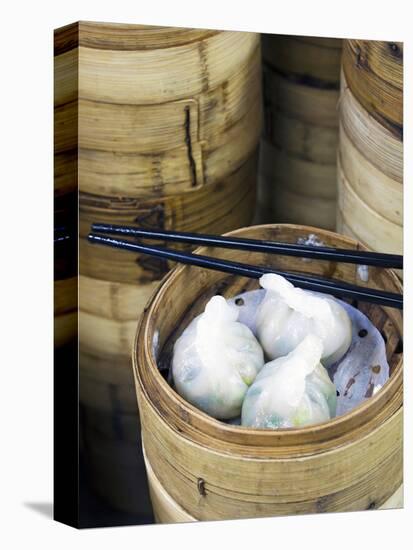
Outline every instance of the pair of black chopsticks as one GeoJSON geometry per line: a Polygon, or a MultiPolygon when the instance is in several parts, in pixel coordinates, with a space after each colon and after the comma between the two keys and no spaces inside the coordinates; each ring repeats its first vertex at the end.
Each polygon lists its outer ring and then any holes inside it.
{"type": "Polygon", "coordinates": [[[362,287],[340,281],[319,277],[314,275],[300,274],[280,271],[269,267],[260,267],[156,246],[151,246],[106,236],[102,234],[175,242],[268,253],[313,259],[399,269],[403,269],[403,257],[398,255],[337,248],[284,243],[270,241],[160,230],[145,229],[118,225],[95,223],[88,237],[90,242],[124,250],[152,255],[164,259],[252,278],[259,278],[266,273],[275,273],[283,276],[296,286],[309,290],[328,293],[336,296],[374,303],[399,309],[403,309],[403,296],[399,294],[362,287]]]}

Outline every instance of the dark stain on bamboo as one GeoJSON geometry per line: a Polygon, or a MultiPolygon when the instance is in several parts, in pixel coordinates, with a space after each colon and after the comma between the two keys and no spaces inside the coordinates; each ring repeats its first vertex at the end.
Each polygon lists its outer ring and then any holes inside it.
{"type": "Polygon", "coordinates": [[[184,123],[185,131],[185,142],[187,147],[187,151],[190,168],[191,176],[191,186],[194,187],[197,185],[197,181],[196,164],[193,156],[191,136],[191,119],[190,108],[188,105],[185,109],[185,125],[184,123]]]}

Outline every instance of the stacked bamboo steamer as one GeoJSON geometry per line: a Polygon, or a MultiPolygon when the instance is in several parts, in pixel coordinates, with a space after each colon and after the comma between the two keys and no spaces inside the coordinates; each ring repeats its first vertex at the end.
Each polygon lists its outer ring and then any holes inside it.
{"type": "Polygon", "coordinates": [[[77,90],[78,84],[77,73],[78,69],[76,39],[77,30],[75,25],[70,25],[55,32],[54,65],[54,218],[55,234],[54,275],[54,333],[55,347],[59,348],[74,341],[77,333],[78,318],[77,313],[77,246],[76,242],[77,210],[77,158],[76,154],[77,144],[77,90]],[[60,239],[56,241],[56,233],[60,239]]]}
{"type": "Polygon", "coordinates": [[[260,221],[270,221],[300,223],[330,229],[335,229],[336,195],[336,153],[338,137],[338,120],[337,105],[339,97],[339,85],[341,50],[341,40],[333,39],[263,35],[262,39],[264,70],[264,109],[265,121],[263,137],[261,144],[259,198],[260,221]]]}
{"type": "Polygon", "coordinates": [[[399,43],[357,40],[345,40],[343,48],[343,64],[340,105],[340,139],[338,161],[338,201],[337,224],[340,231],[354,237],[374,250],[391,253],[402,253],[403,245],[403,45],[399,43]]]}
{"type": "Polygon", "coordinates": [[[142,456],[136,457],[136,441],[140,436],[130,357],[137,320],[146,302],[170,266],[164,261],[93,245],[86,240],[91,223],[102,221],[168,229],[220,233],[251,222],[255,201],[257,150],[261,126],[261,72],[259,35],[249,33],[109,24],[79,23],[79,88],[80,316],[80,396],[85,432],[85,443],[89,450],[92,482],[100,494],[116,506],[131,512],[142,513],[142,497],[133,472],[143,469],[142,456]]]}
{"type": "MultiPolygon", "coordinates": [[[[140,322],[134,352],[134,370],[151,495],[155,516],[160,521],[216,520],[326,512],[351,511],[380,508],[390,499],[396,506],[400,504],[400,487],[403,476],[403,319],[401,310],[359,302],[357,306],[383,334],[391,376],[382,389],[347,413],[320,424],[297,429],[261,430],[236,426],[215,420],[184,400],[168,383],[168,377],[159,366],[170,365],[174,342],[193,319],[202,312],[209,299],[218,293],[228,298],[258,287],[258,282],[246,278],[229,276],[212,270],[200,270],[191,266],[180,266],[168,275],[148,304],[140,322]]],[[[402,293],[401,283],[392,270],[371,267],[368,282],[360,281],[357,265],[313,260],[304,263],[298,258],[210,247],[198,249],[198,253],[286,271],[304,272],[387,291],[402,293]]],[[[243,228],[230,234],[239,237],[295,243],[310,234],[307,226],[277,224],[243,228]]],[[[351,249],[365,248],[352,238],[314,227],[316,238],[327,246],[351,249]]]]}

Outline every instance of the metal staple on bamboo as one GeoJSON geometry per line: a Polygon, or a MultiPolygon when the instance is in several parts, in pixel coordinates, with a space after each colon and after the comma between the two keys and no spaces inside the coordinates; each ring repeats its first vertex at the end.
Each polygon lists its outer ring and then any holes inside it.
{"type": "Polygon", "coordinates": [[[269,221],[299,223],[333,229],[335,225],[336,195],[336,152],[338,136],[338,120],[337,105],[339,94],[339,80],[341,49],[341,40],[316,38],[263,35],[262,40],[264,71],[264,106],[265,122],[260,154],[260,171],[258,221],[269,221]]]}
{"type": "Polygon", "coordinates": [[[110,473],[119,455],[113,452],[108,459],[109,443],[124,447],[123,464],[129,455],[131,468],[136,457],[128,451],[139,436],[137,411],[130,358],[133,337],[138,319],[146,302],[170,266],[167,262],[90,245],[86,238],[92,222],[104,221],[170,229],[219,233],[250,223],[255,205],[257,153],[261,124],[261,57],[259,36],[252,33],[79,22],[78,27],[78,49],[66,47],[74,38],[69,31],[60,36],[60,52],[56,60],[56,76],[61,99],[56,117],[59,128],[63,128],[66,120],[78,118],[78,144],[67,140],[63,132],[56,132],[65,154],[59,161],[59,166],[70,167],[72,148],[78,146],[79,201],[79,270],[80,398],[84,423],[84,437],[92,464],[93,484],[98,487],[97,474],[103,475],[103,466],[94,464],[97,453],[91,450],[97,446],[105,449],[107,480],[100,487],[114,506],[141,514],[132,482],[127,490],[118,486],[127,483],[127,475],[111,482],[110,473]],[[75,95],[65,83],[64,75],[78,58],[78,88],[75,95]]]}
{"type": "Polygon", "coordinates": [[[354,237],[374,250],[392,253],[402,253],[403,249],[403,45],[398,43],[356,40],[345,40],[343,48],[343,64],[341,80],[340,113],[340,133],[338,163],[338,201],[337,222],[339,231],[354,237]]]}

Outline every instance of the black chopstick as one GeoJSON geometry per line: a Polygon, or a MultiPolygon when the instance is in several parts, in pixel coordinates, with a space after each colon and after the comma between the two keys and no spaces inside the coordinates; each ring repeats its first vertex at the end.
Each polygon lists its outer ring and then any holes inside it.
{"type": "Polygon", "coordinates": [[[393,293],[358,286],[343,282],[293,273],[285,272],[266,267],[253,266],[236,262],[185,252],[178,251],[160,247],[149,246],[104,236],[91,232],[87,239],[93,243],[134,252],[143,253],[169,260],[246,277],[258,279],[265,273],[274,273],[283,276],[293,284],[307,290],[327,293],[342,297],[374,303],[385,306],[403,309],[403,296],[393,293]]]}
{"type": "Polygon", "coordinates": [[[224,236],[210,235],[172,231],[148,229],[110,224],[94,223],[91,230],[101,233],[175,242],[179,242],[197,245],[205,245],[267,253],[273,253],[282,255],[355,264],[398,269],[403,269],[403,256],[394,254],[387,254],[374,252],[299,244],[284,243],[264,240],[258,240],[224,236]]]}

